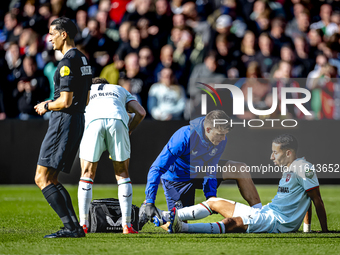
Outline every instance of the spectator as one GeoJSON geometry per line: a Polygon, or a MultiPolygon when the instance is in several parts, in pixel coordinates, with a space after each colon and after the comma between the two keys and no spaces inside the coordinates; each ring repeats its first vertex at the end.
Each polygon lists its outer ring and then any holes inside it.
{"type": "Polygon", "coordinates": [[[320,11],[320,15],[319,13],[321,20],[318,22],[312,23],[310,26],[311,29],[319,29],[323,30],[323,31],[327,37],[329,37],[335,33],[338,32],[338,27],[336,23],[331,22],[332,12],[332,7],[330,4],[326,3],[322,5],[321,4],[320,11]]]}
{"type": "Polygon", "coordinates": [[[138,28],[133,26],[131,26],[128,33],[129,43],[122,43],[117,50],[117,54],[120,60],[122,60],[130,53],[138,53],[142,45],[140,32],[138,28]]]}
{"type": "Polygon", "coordinates": [[[266,78],[270,76],[269,75],[271,69],[279,60],[278,58],[273,55],[273,44],[271,39],[268,33],[262,33],[259,38],[259,50],[255,56],[255,60],[259,63],[261,68],[262,76],[266,78]]]}
{"type": "Polygon", "coordinates": [[[175,14],[181,14],[183,10],[182,4],[183,0],[172,0],[170,1],[170,5],[171,11],[175,14]]]}
{"type": "Polygon", "coordinates": [[[256,2],[255,0],[253,7],[253,11],[250,15],[250,19],[254,21],[262,14],[267,11],[267,12],[271,10],[270,9],[268,2],[264,0],[257,0],[256,2]]]}
{"type": "Polygon", "coordinates": [[[311,89],[312,87],[312,93],[313,97],[311,101],[311,106],[316,118],[319,119],[340,119],[340,106],[338,102],[339,98],[338,92],[340,87],[337,77],[337,68],[327,63],[327,64],[320,68],[319,75],[317,78],[313,79],[311,89]]]}
{"type": "Polygon", "coordinates": [[[81,44],[83,41],[87,36],[89,32],[89,29],[87,28],[88,18],[86,10],[80,9],[76,12],[76,24],[78,28],[78,32],[79,31],[75,38],[75,41],[76,45],[79,44],[81,44]]]}
{"type": "Polygon", "coordinates": [[[226,74],[228,78],[236,78],[240,77],[240,72],[242,75],[243,64],[240,58],[240,51],[235,51],[237,50],[231,51],[230,48],[230,44],[227,39],[226,36],[221,34],[217,36],[216,40],[217,56],[217,62],[216,60],[217,66],[216,71],[217,73],[226,74]],[[237,73],[236,77],[232,75],[232,71],[236,72],[237,73]]]}
{"type": "Polygon", "coordinates": [[[13,42],[18,41],[18,39],[22,30],[22,26],[20,25],[19,25],[17,17],[14,13],[10,12],[7,12],[4,18],[4,34],[6,42],[13,42]]]}
{"type": "Polygon", "coordinates": [[[17,107],[19,111],[19,119],[24,120],[40,116],[34,111],[34,106],[39,102],[45,101],[50,95],[50,89],[49,85],[48,80],[42,73],[42,72],[37,70],[37,65],[34,58],[29,56],[26,56],[23,61],[23,67],[25,75],[21,77],[20,81],[18,82],[17,87],[13,92],[13,96],[17,103],[17,107]]]}
{"type": "Polygon", "coordinates": [[[231,16],[223,14],[222,14],[215,21],[211,23],[212,32],[211,33],[211,42],[208,48],[214,50],[213,46],[217,36],[220,34],[223,34],[227,36],[227,39],[231,44],[232,42],[231,46],[233,49],[235,44],[236,46],[238,42],[238,38],[233,34],[232,34],[230,30],[232,26],[232,20],[231,16]]]}
{"type": "Polygon", "coordinates": [[[170,32],[173,26],[172,23],[173,14],[172,14],[170,6],[167,0],[156,0],[155,4],[156,18],[157,25],[159,29],[158,36],[159,48],[163,47],[167,42],[168,37],[170,36],[170,32]]]}
{"type": "MultiPolygon", "coordinates": [[[[307,77],[308,71],[302,62],[298,60],[296,54],[295,54],[291,45],[284,45],[281,49],[280,53],[280,57],[282,61],[290,63],[290,65],[292,69],[290,72],[290,77],[295,78],[303,78],[307,77]]],[[[278,68],[279,64],[275,64],[271,70],[271,77],[278,68]]]]}
{"type": "MultiPolygon", "coordinates": [[[[261,69],[260,65],[257,62],[253,61],[249,63],[246,73],[247,78],[245,83],[243,84],[241,88],[243,92],[245,98],[245,102],[247,102],[249,96],[248,92],[248,88],[252,88],[252,103],[254,108],[258,110],[264,110],[269,108],[265,102],[266,98],[268,94],[271,90],[271,86],[269,82],[260,78],[262,78],[261,69]]],[[[257,118],[248,108],[248,104],[245,104],[245,111],[244,115],[238,117],[244,119],[250,119],[257,118]]]]}
{"type": "Polygon", "coordinates": [[[310,15],[308,10],[304,9],[303,11],[298,13],[296,17],[296,24],[292,24],[292,26],[287,26],[287,28],[285,32],[285,34],[293,40],[294,38],[298,36],[302,36],[307,39],[308,31],[309,33],[310,19],[310,15]]]}
{"type": "Polygon", "coordinates": [[[137,24],[138,20],[143,17],[149,20],[150,22],[150,26],[156,25],[156,13],[151,11],[152,0],[139,0],[135,2],[135,11],[131,13],[127,12],[124,15],[122,19],[123,23],[125,21],[130,21],[134,23],[135,24],[137,24]]]}
{"type": "MultiPolygon", "coordinates": [[[[0,43],[0,77],[4,77],[0,84],[0,120],[4,120],[7,116],[6,112],[11,110],[9,108],[12,100],[12,89],[10,81],[6,78],[9,76],[9,70],[6,59],[5,58],[5,52],[2,48],[0,43]]],[[[18,53],[18,48],[17,51],[18,53]]]]}
{"type": "Polygon", "coordinates": [[[139,52],[139,60],[140,72],[142,73],[152,81],[151,84],[155,80],[153,76],[153,74],[155,67],[155,61],[152,50],[147,46],[143,46],[139,52]]]}
{"type": "Polygon", "coordinates": [[[244,37],[241,42],[241,48],[240,46],[241,55],[241,59],[244,65],[247,67],[249,63],[255,60],[256,50],[255,46],[256,44],[256,40],[255,35],[252,31],[248,30],[245,34],[244,37]]]}
{"type": "Polygon", "coordinates": [[[310,56],[309,51],[308,45],[305,38],[300,36],[294,39],[294,43],[296,56],[296,63],[299,63],[303,66],[303,70],[302,77],[306,77],[308,73],[312,70],[315,64],[315,61],[308,56],[310,56]]]}
{"type": "MultiPolygon", "coordinates": [[[[313,93],[317,90],[313,90],[315,89],[315,79],[319,77],[321,69],[328,63],[328,59],[324,54],[320,53],[316,58],[316,64],[313,70],[308,74],[306,82],[306,88],[310,90],[312,93],[312,101],[314,96],[313,93]]],[[[317,96],[319,95],[314,95],[317,96]]]]}
{"type": "Polygon", "coordinates": [[[280,17],[275,17],[271,22],[271,29],[269,34],[273,42],[273,53],[278,57],[282,46],[285,44],[292,44],[292,40],[284,34],[285,29],[286,25],[284,18],[280,17]]]}
{"type": "Polygon", "coordinates": [[[226,77],[224,74],[220,74],[216,72],[217,65],[216,61],[217,53],[214,51],[210,51],[207,55],[204,60],[204,63],[196,65],[193,70],[190,76],[187,93],[190,95],[190,99],[192,99],[194,104],[194,108],[198,103],[199,98],[200,100],[200,91],[197,87],[197,82],[208,83],[223,83],[226,77]]]}
{"type": "Polygon", "coordinates": [[[177,14],[173,15],[172,24],[173,22],[173,27],[179,27],[177,28],[182,29],[184,28],[186,24],[185,19],[185,15],[184,17],[183,13],[179,13],[181,14],[177,14]]]}
{"type": "Polygon", "coordinates": [[[160,72],[164,67],[171,68],[177,80],[180,80],[183,73],[183,72],[179,65],[178,64],[173,62],[173,53],[174,51],[172,46],[170,45],[166,45],[162,47],[160,55],[160,61],[156,67],[154,73],[154,79],[155,77],[154,83],[158,82],[160,79],[160,72]]]}
{"type": "Polygon", "coordinates": [[[141,40],[141,45],[147,45],[153,49],[158,56],[158,53],[160,48],[160,44],[159,39],[160,39],[158,35],[159,29],[157,26],[150,26],[150,21],[147,19],[143,17],[138,20],[137,27],[139,29],[141,40]]]}
{"type": "Polygon", "coordinates": [[[188,81],[192,66],[194,66],[195,65],[200,53],[198,49],[196,49],[195,53],[193,50],[193,39],[194,41],[192,29],[188,28],[185,28],[182,32],[180,41],[177,44],[174,52],[173,53],[173,61],[178,64],[180,68],[182,71],[182,75],[178,78],[178,82],[186,87],[188,81]]]}
{"type": "Polygon", "coordinates": [[[266,10],[260,14],[259,15],[255,20],[254,25],[252,28],[250,28],[256,35],[257,36],[264,32],[269,32],[270,24],[270,18],[271,12],[270,10],[266,10]]]}
{"type": "MultiPolygon", "coordinates": [[[[291,80],[292,76],[293,67],[291,63],[286,61],[280,61],[278,65],[278,69],[274,72],[274,76],[273,76],[275,84],[273,87],[277,87],[278,93],[278,106],[277,110],[274,114],[273,112],[274,117],[278,117],[278,113],[279,113],[278,109],[280,108],[281,104],[280,98],[281,90],[284,87],[292,87],[296,88],[300,87],[300,85],[296,79],[292,79],[291,80]],[[277,114],[276,116],[274,115],[277,114]]],[[[287,105],[287,114],[286,118],[303,118],[305,117],[303,113],[294,105],[287,105]]],[[[287,92],[286,97],[290,99],[296,99],[302,96],[298,93],[288,93],[287,92]]],[[[271,96],[268,96],[267,101],[266,99],[267,104],[271,106],[271,103],[269,104],[271,96]]],[[[310,106],[307,102],[304,106],[309,110],[310,106]]]]}
{"type": "Polygon", "coordinates": [[[176,84],[175,79],[173,72],[170,68],[164,68],[161,72],[161,77],[159,82],[152,85],[149,91],[148,102],[148,110],[151,115],[154,119],[163,121],[181,119],[185,108],[185,92],[182,86],[176,84]]]}
{"type": "Polygon", "coordinates": [[[210,34],[210,27],[209,23],[201,18],[198,14],[195,3],[193,2],[188,2],[183,5],[183,12],[182,12],[186,18],[186,25],[187,25],[192,28],[195,34],[195,40],[199,40],[204,44],[202,45],[207,46],[210,40],[211,35],[210,34]]]}
{"type": "Polygon", "coordinates": [[[324,53],[329,59],[329,64],[335,67],[336,67],[339,77],[340,75],[340,60],[338,56],[339,54],[340,44],[337,40],[337,42],[328,42],[324,48],[324,53]]]}
{"type": "Polygon", "coordinates": [[[128,91],[137,98],[140,103],[142,104],[145,109],[147,109],[147,100],[150,84],[147,79],[147,78],[144,74],[140,72],[139,61],[137,53],[130,53],[125,57],[124,61],[125,63],[125,72],[120,77],[126,80],[127,78],[130,82],[131,89],[129,90],[128,91]]]}
{"type": "Polygon", "coordinates": [[[47,33],[48,31],[47,23],[43,16],[41,16],[37,10],[34,0],[29,0],[24,4],[22,16],[23,16],[22,24],[24,28],[31,28],[39,34],[41,35],[47,33]]]}
{"type": "Polygon", "coordinates": [[[120,63],[124,61],[119,61],[118,57],[114,57],[114,61],[116,59],[113,63],[106,65],[102,70],[99,77],[104,78],[111,84],[118,84],[118,83],[120,76],[120,71],[123,67],[124,66],[120,63]]]}
{"type": "Polygon", "coordinates": [[[310,47],[310,57],[313,59],[315,59],[318,54],[322,52],[324,47],[325,47],[325,43],[323,41],[323,33],[321,29],[311,29],[308,34],[308,40],[310,47]]]}
{"type": "Polygon", "coordinates": [[[117,46],[112,39],[110,39],[107,35],[100,32],[100,23],[95,19],[89,19],[87,26],[89,30],[89,34],[84,40],[82,44],[85,48],[85,49],[89,54],[89,59],[91,63],[92,67],[92,74],[95,76],[99,76],[100,73],[105,65],[107,65],[112,58],[117,48],[117,46]]]}

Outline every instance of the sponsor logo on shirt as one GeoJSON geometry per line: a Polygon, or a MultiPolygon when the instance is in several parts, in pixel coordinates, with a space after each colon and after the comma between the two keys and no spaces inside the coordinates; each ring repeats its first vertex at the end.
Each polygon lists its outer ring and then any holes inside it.
{"type": "Polygon", "coordinates": [[[279,186],[278,188],[278,192],[281,193],[289,193],[289,187],[283,187],[279,186]]]}

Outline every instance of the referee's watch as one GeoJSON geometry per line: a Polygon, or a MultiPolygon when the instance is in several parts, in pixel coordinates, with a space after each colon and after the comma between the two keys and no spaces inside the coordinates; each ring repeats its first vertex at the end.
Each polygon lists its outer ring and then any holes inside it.
{"type": "Polygon", "coordinates": [[[44,108],[47,112],[51,111],[48,109],[48,104],[50,103],[46,102],[44,106],[44,108]]]}

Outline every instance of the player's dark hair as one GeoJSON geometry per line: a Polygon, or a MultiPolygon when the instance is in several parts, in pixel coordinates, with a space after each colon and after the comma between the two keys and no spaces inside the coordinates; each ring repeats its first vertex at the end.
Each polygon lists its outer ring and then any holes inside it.
{"type": "Polygon", "coordinates": [[[280,148],[283,150],[288,150],[286,149],[293,150],[296,152],[297,152],[298,148],[298,143],[297,139],[293,136],[289,134],[282,134],[275,138],[274,138],[272,142],[278,144],[280,144],[280,148]]]}
{"type": "Polygon", "coordinates": [[[59,31],[60,33],[65,31],[72,40],[74,39],[78,31],[78,30],[75,24],[68,18],[64,17],[60,17],[52,21],[51,25],[55,25],[55,30],[59,31]]]}
{"type": "Polygon", "coordinates": [[[210,126],[208,127],[216,128],[220,130],[231,130],[232,128],[230,125],[230,118],[224,111],[220,110],[213,110],[206,115],[204,122],[204,128],[210,126]],[[216,124],[214,127],[214,120],[218,120],[216,119],[223,120],[227,120],[227,123],[225,124],[216,124]]]}
{"type": "Polygon", "coordinates": [[[92,79],[92,84],[110,84],[105,78],[97,77],[93,78],[92,79]]]}

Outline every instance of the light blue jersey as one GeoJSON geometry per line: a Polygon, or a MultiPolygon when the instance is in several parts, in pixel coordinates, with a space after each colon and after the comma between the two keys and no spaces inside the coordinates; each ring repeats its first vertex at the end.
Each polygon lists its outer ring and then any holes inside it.
{"type": "Polygon", "coordinates": [[[276,219],[280,223],[277,227],[279,232],[289,232],[298,230],[309,207],[311,200],[306,192],[320,186],[315,172],[311,163],[307,162],[304,158],[298,158],[289,166],[289,171],[284,173],[280,181],[277,194],[271,202],[263,209],[271,210],[276,219]]]}

